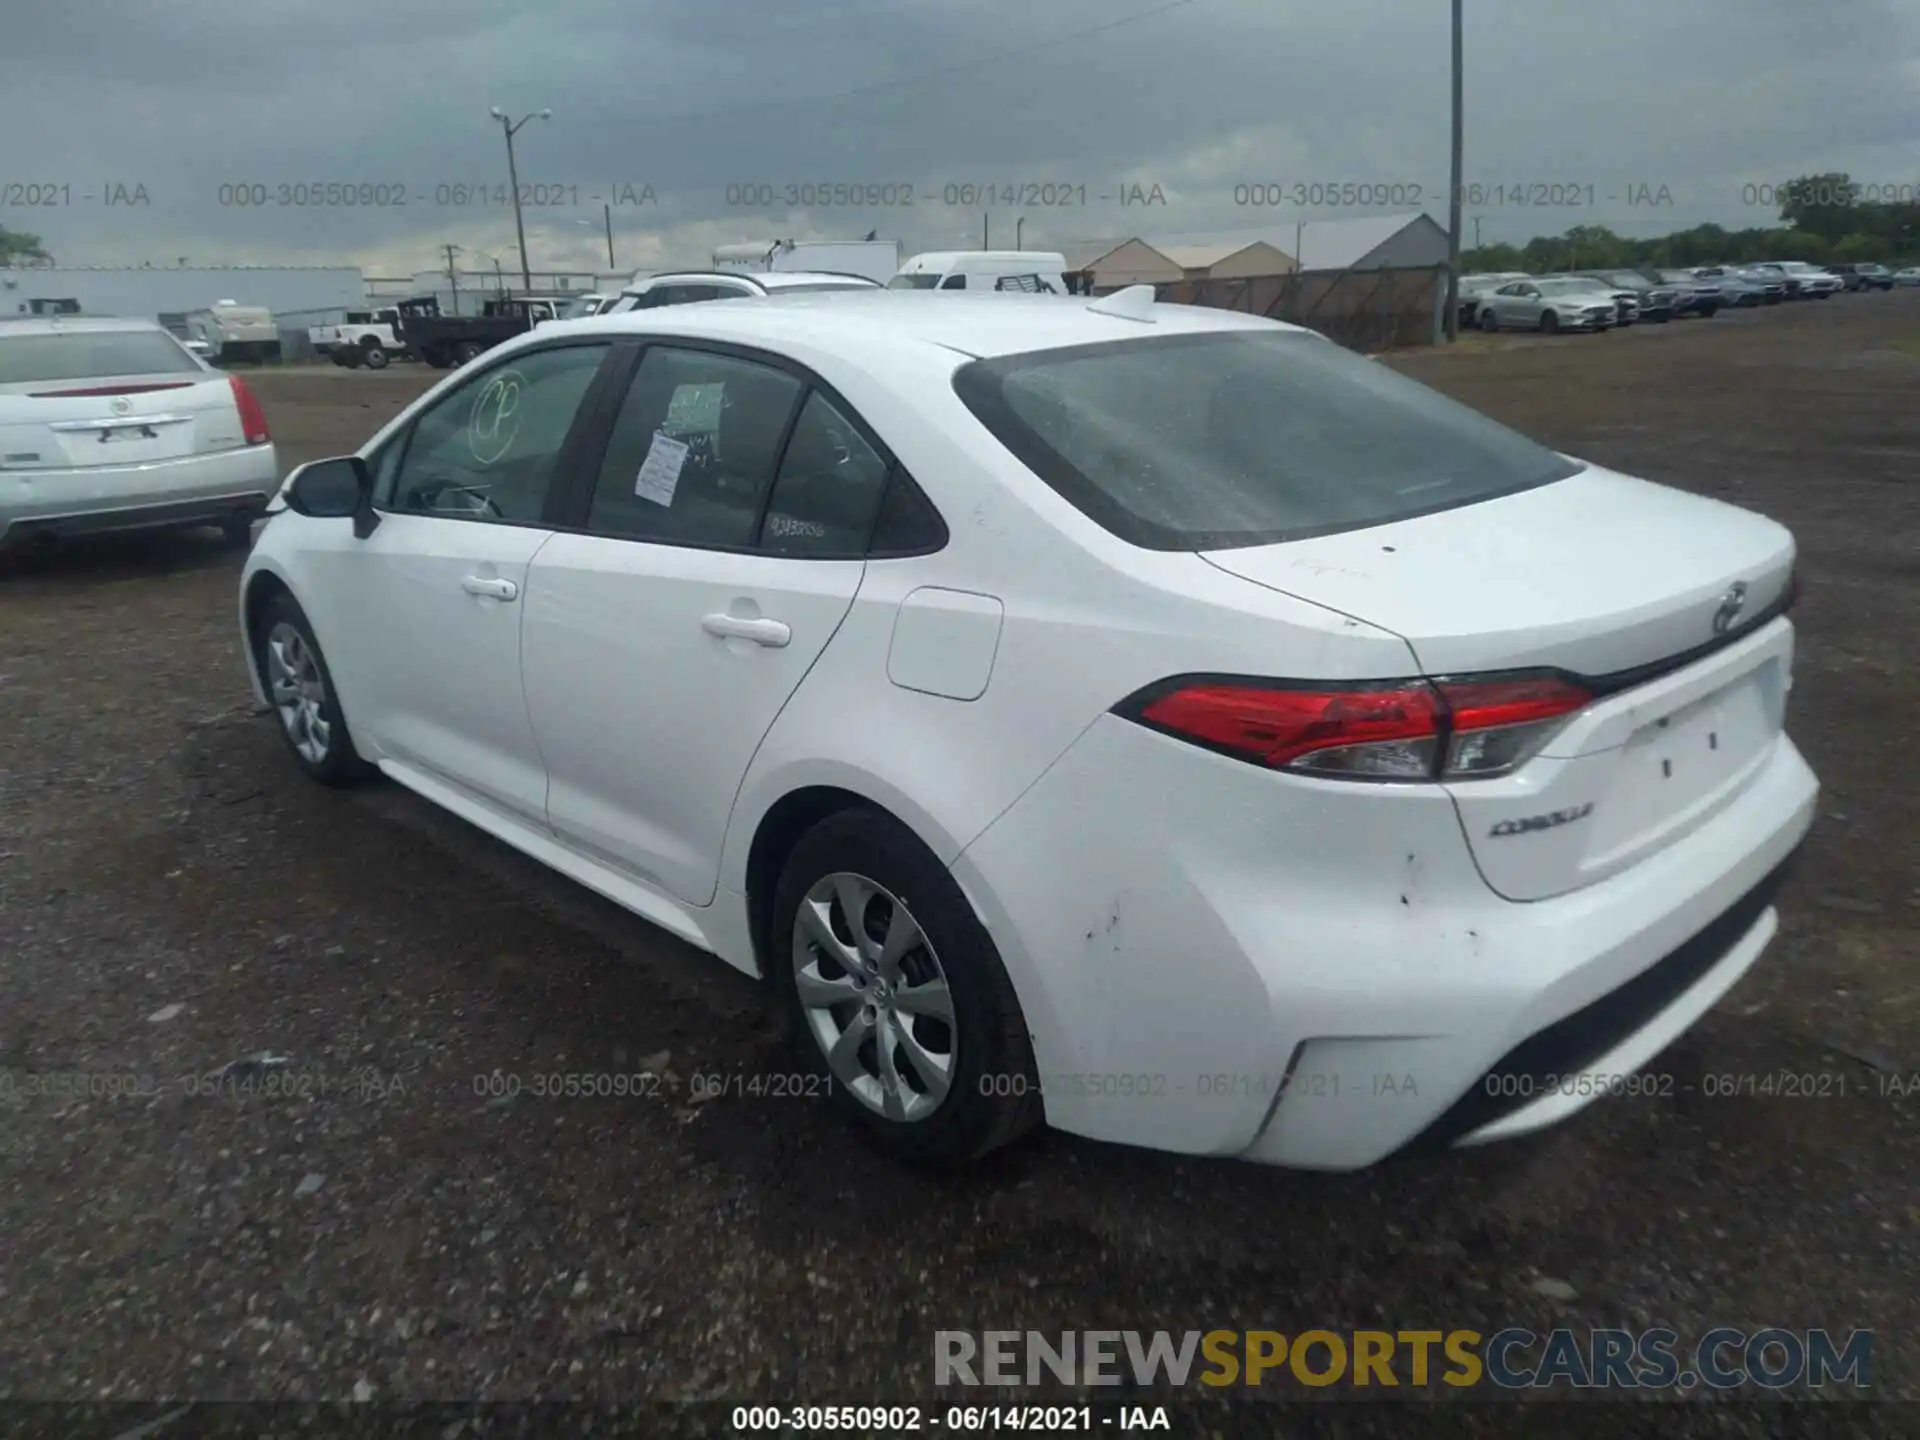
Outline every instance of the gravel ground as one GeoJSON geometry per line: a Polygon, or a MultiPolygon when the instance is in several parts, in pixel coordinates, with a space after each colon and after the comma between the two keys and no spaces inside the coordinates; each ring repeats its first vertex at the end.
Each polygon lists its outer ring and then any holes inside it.
{"type": "MultiPolygon", "coordinates": [[[[691,1077],[791,1069],[756,986],[390,785],[341,796],[302,782],[268,721],[251,715],[232,621],[239,556],[210,534],[96,543],[0,560],[0,1210],[0,1398],[71,1401],[261,1400],[719,1402],[657,1412],[637,1433],[723,1433],[734,1402],[953,1403],[931,1383],[935,1330],[1641,1327],[1874,1329],[1874,1393],[1920,1400],[1920,984],[1916,984],[1915,667],[1920,615],[1920,292],[1855,297],[1596,337],[1492,339],[1395,363],[1559,448],[1768,512],[1797,530],[1805,582],[1791,728],[1825,783],[1821,815],[1768,957],[1658,1065],[1683,1082],[1672,1098],[1605,1102],[1540,1138],[1339,1178],[1161,1157],[1046,1134],[960,1179],[931,1180],[876,1159],[806,1100],[735,1095],[695,1105],[691,1077]],[[568,1099],[492,1096],[493,1076],[649,1073],[641,1095],[568,1099]],[[1700,1076],[1813,1075],[1820,1095],[1706,1098],[1700,1076]],[[134,1096],[41,1093],[111,1074],[134,1096]]],[[[380,374],[293,370],[255,377],[287,464],[352,448],[439,373],[401,365],[380,374]]],[[[1281,1423],[1275,1406],[1181,1412],[1174,1433],[1245,1435],[1281,1423]]],[[[1776,1433],[1779,1407],[1688,1406],[1725,1434],[1776,1433]]],[[[1402,1434],[1410,1415],[1361,1402],[1327,1408],[1353,1433],[1402,1434]]],[[[1901,1411],[1845,1411],[1857,1433],[1890,1433],[1901,1411]]],[[[1469,1402],[1449,1417],[1491,1429],[1512,1409],[1469,1402]]]]}

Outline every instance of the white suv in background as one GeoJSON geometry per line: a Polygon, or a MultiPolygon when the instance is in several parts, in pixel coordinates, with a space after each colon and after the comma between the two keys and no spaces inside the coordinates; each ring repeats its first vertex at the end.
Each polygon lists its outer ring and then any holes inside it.
{"type": "Polygon", "coordinates": [[[721,299],[744,298],[764,298],[770,295],[852,290],[877,290],[885,287],[866,277],[824,272],[771,272],[756,274],[692,271],[657,274],[623,291],[620,297],[602,312],[610,314],[721,299]]]}

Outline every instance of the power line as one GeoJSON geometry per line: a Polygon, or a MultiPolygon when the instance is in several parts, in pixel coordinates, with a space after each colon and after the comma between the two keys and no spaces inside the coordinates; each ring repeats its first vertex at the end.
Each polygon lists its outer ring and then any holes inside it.
{"type": "Polygon", "coordinates": [[[830,103],[968,73],[1005,60],[1020,57],[1131,25],[1196,4],[1199,0],[1170,0],[1154,8],[929,71],[833,93],[736,104],[717,109],[634,116],[634,123],[654,124],[707,119],[795,106],[830,103]]]}

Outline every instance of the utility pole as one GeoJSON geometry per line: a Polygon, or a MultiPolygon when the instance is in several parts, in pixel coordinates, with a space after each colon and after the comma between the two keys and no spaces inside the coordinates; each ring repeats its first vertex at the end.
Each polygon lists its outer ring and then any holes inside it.
{"type": "MultiPolygon", "coordinates": [[[[493,262],[496,273],[496,289],[498,298],[506,298],[508,291],[504,281],[499,258],[494,255],[493,262]]],[[[529,283],[526,290],[532,290],[529,283]]]]}
{"type": "Polygon", "coordinates": [[[518,122],[511,122],[499,107],[491,107],[489,114],[502,124],[506,142],[516,232],[522,267],[523,285],[526,291],[531,292],[530,264],[525,242],[524,227],[517,180],[517,168],[513,143],[514,135],[532,118],[551,119],[551,109],[545,109],[523,116],[518,122]]]}
{"type": "Polygon", "coordinates": [[[1016,242],[1015,249],[1019,250],[1023,249],[1023,242],[1022,235],[1024,223],[1024,216],[1016,218],[1016,242]]]}
{"type": "Polygon", "coordinates": [[[990,214],[983,213],[983,227],[982,250],[990,250],[990,214]]]}
{"type": "Polygon", "coordinates": [[[611,207],[610,202],[603,205],[608,266],[610,271],[617,268],[614,255],[613,234],[611,222],[611,207]]]}
{"type": "Polygon", "coordinates": [[[1476,215],[1471,218],[1474,226],[1474,247],[1477,251],[1482,248],[1481,235],[1481,216],[1476,215]]]}
{"type": "Polygon", "coordinates": [[[449,278],[452,298],[452,310],[455,317],[459,315],[459,296],[457,280],[457,271],[455,258],[462,248],[457,245],[449,243],[442,246],[446,256],[446,272],[449,278]]]}
{"type": "Polygon", "coordinates": [[[1458,339],[1459,267],[1461,220],[1463,141],[1463,0],[1452,0],[1452,93],[1450,199],[1449,206],[1449,253],[1445,333],[1450,342],[1458,339]]]}

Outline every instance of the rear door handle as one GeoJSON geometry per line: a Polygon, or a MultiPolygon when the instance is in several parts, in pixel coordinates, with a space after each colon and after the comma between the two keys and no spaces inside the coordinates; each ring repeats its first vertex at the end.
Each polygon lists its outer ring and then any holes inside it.
{"type": "Polygon", "coordinates": [[[709,633],[722,638],[742,638],[763,646],[778,648],[788,645],[791,639],[791,629],[787,624],[773,619],[739,617],[723,613],[714,613],[703,617],[703,628],[709,633]]]}
{"type": "Polygon", "coordinates": [[[517,599],[518,589],[516,583],[509,579],[468,576],[462,580],[462,588],[469,594],[506,601],[517,599]]]}

